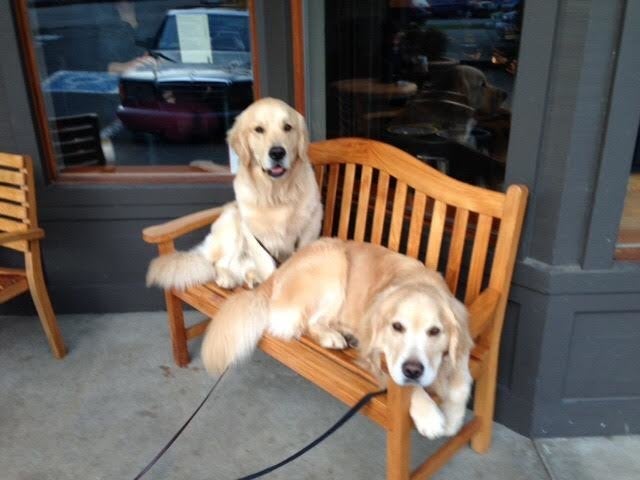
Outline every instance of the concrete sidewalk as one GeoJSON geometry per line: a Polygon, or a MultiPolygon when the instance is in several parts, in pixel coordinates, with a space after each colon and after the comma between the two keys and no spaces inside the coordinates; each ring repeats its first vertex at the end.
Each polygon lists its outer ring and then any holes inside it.
{"type": "MultiPolygon", "coordinates": [[[[164,312],[114,315],[69,315],[58,318],[70,352],[63,361],[53,360],[36,317],[0,317],[0,478],[4,480],[132,479],[178,429],[202,399],[214,381],[203,370],[198,358],[186,370],[173,367],[164,312]]],[[[342,404],[266,356],[257,353],[251,362],[225,376],[207,404],[175,444],[144,478],[152,479],[227,480],[253,472],[282,459],[324,431],[346,410],[342,404]]],[[[483,457],[466,448],[435,477],[439,479],[516,479],[587,480],[609,478],[619,480],[640,478],[640,437],[549,439],[532,441],[496,424],[493,448],[483,457]]],[[[359,415],[323,444],[266,479],[376,479],[384,477],[385,447],[383,431],[359,415]]],[[[416,463],[437,448],[437,444],[416,435],[413,454],[416,463]]]]}

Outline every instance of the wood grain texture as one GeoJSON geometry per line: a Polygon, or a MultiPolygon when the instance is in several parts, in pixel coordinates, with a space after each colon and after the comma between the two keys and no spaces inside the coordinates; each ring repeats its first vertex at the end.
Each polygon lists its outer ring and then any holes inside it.
{"type": "Polygon", "coordinates": [[[55,181],[58,173],[55,154],[44,97],[41,87],[41,77],[38,67],[37,57],[32,39],[32,30],[29,19],[28,2],[21,0],[14,0],[12,4],[16,27],[27,84],[28,91],[34,113],[40,145],[48,180],[55,181]]]}
{"type": "Polygon", "coordinates": [[[405,183],[416,190],[424,192],[429,197],[439,199],[448,205],[459,207],[475,212],[501,218],[503,211],[504,194],[467,184],[449,177],[435,169],[421,162],[409,154],[397,148],[377,141],[358,138],[341,138],[312,143],[309,152],[314,164],[339,163],[357,163],[370,166],[385,172],[389,175],[405,183]]]}
{"type": "Polygon", "coordinates": [[[336,204],[339,169],[339,165],[329,165],[329,174],[328,178],[326,198],[324,202],[324,208],[325,206],[324,214],[323,235],[328,236],[332,236],[333,230],[334,216],[336,204]]]}
{"type": "Polygon", "coordinates": [[[19,205],[7,202],[0,201],[0,215],[14,218],[20,220],[27,218],[27,209],[24,205],[19,205]]]}
{"type": "Polygon", "coordinates": [[[400,248],[400,244],[402,236],[405,209],[407,193],[407,184],[399,181],[396,185],[395,189],[390,226],[387,245],[389,249],[398,252],[400,248]]]}
{"type": "Polygon", "coordinates": [[[377,245],[382,245],[382,237],[386,215],[387,199],[389,188],[389,184],[390,178],[389,174],[383,171],[379,171],[377,186],[371,237],[370,242],[377,245]]]}
{"type": "Polygon", "coordinates": [[[486,215],[479,215],[473,242],[472,252],[469,269],[469,273],[465,295],[465,304],[471,304],[477,297],[481,288],[489,245],[489,241],[491,233],[492,223],[493,219],[486,215]]]}
{"type": "Polygon", "coordinates": [[[447,205],[439,199],[435,199],[434,204],[433,212],[430,225],[425,263],[427,267],[433,270],[437,270],[442,243],[446,218],[447,205]]]}
{"type": "Polygon", "coordinates": [[[409,414],[412,387],[399,386],[390,380],[388,386],[388,404],[389,426],[387,430],[387,480],[407,480],[410,478],[411,440],[412,421],[409,414]]]}
{"type": "Polygon", "coordinates": [[[6,186],[0,186],[0,199],[8,200],[20,204],[25,205],[26,201],[26,188],[17,188],[6,186]]]}
{"type": "Polygon", "coordinates": [[[477,452],[484,453],[489,449],[491,442],[493,417],[495,406],[495,397],[497,378],[499,347],[506,307],[517,251],[521,233],[528,192],[526,187],[521,185],[511,185],[507,190],[503,204],[503,210],[500,216],[502,220],[496,245],[489,283],[489,287],[500,293],[501,297],[497,306],[492,328],[479,338],[477,342],[490,348],[484,374],[476,382],[476,388],[474,398],[474,412],[481,422],[481,428],[471,441],[472,448],[477,452]]]}
{"type": "Polygon", "coordinates": [[[209,226],[219,217],[222,212],[224,207],[216,207],[184,216],[174,220],[158,225],[148,227],[143,230],[143,238],[145,242],[153,244],[165,243],[173,240],[193,231],[209,226]]]}
{"type": "Polygon", "coordinates": [[[369,209],[371,184],[372,182],[372,167],[368,166],[362,166],[360,180],[360,187],[357,200],[357,206],[356,221],[354,235],[354,240],[360,241],[364,241],[366,230],[367,217],[369,209]]]}
{"type": "Polygon", "coordinates": [[[0,167],[0,183],[4,183],[13,185],[18,186],[24,186],[26,183],[25,172],[22,170],[15,170],[1,169],[0,167]]]}
{"type": "Polygon", "coordinates": [[[424,226],[424,220],[427,196],[422,192],[415,192],[412,205],[407,250],[406,254],[414,258],[418,258],[424,226]]]}
{"type": "Polygon", "coordinates": [[[26,277],[26,273],[23,269],[19,274],[0,274],[0,304],[4,303],[29,290],[29,285],[26,277]]]}
{"type": "MultiPolygon", "coordinates": [[[[186,367],[190,360],[188,349],[182,302],[171,290],[165,290],[164,294],[168,316],[168,321],[173,355],[175,363],[180,367],[186,367]]],[[[175,248],[172,241],[158,244],[159,255],[166,255],[174,252],[175,248]]]]}
{"type": "Polygon", "coordinates": [[[356,166],[353,164],[346,164],[344,177],[341,194],[342,197],[339,220],[338,237],[344,240],[348,239],[348,233],[351,216],[352,199],[356,166]]]}
{"type": "Polygon", "coordinates": [[[458,208],[455,215],[454,224],[450,243],[445,278],[450,290],[455,294],[457,293],[458,282],[460,275],[464,250],[469,213],[467,209],[458,208]]]}
{"type": "Polygon", "coordinates": [[[25,165],[25,161],[23,156],[19,155],[0,152],[0,166],[2,166],[17,169],[22,169],[25,165]]]}
{"type": "Polygon", "coordinates": [[[290,0],[292,39],[292,54],[294,82],[294,106],[303,116],[306,115],[305,72],[303,16],[303,4],[302,0],[290,0]]]}

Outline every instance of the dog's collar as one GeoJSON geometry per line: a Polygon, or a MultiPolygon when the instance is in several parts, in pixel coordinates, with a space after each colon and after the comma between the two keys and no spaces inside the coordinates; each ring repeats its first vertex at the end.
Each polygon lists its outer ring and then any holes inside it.
{"type": "Polygon", "coordinates": [[[280,266],[281,263],[270,251],[256,236],[252,234],[253,237],[262,249],[271,257],[274,262],[276,266],[276,268],[280,266]]]}

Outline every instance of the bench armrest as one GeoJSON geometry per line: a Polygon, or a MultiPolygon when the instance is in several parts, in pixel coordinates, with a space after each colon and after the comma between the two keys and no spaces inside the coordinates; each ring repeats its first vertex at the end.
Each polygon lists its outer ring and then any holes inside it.
{"type": "Polygon", "coordinates": [[[23,240],[34,240],[39,239],[44,237],[44,231],[40,228],[28,229],[30,230],[1,233],[0,234],[0,245],[11,242],[23,240]]]}
{"type": "Polygon", "coordinates": [[[148,227],[143,230],[143,238],[145,242],[152,244],[158,244],[171,241],[185,234],[211,225],[220,215],[225,207],[223,206],[209,209],[190,214],[159,225],[148,227]]]}
{"type": "Polygon", "coordinates": [[[490,325],[494,318],[499,301],[501,296],[499,292],[491,288],[487,288],[468,306],[468,310],[470,319],[470,329],[471,335],[474,340],[487,329],[486,328],[490,325]]]}

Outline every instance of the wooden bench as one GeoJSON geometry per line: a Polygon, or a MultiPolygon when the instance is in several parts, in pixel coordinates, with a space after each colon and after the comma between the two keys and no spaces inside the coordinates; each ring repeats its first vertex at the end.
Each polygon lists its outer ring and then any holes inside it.
{"type": "MultiPolygon", "coordinates": [[[[504,194],[465,184],[450,178],[394,147],[371,140],[345,138],[315,143],[310,146],[310,155],[321,190],[325,209],[323,235],[372,242],[423,260],[428,268],[440,269],[452,291],[464,300],[470,311],[472,334],[476,343],[469,366],[475,380],[474,417],[461,430],[411,474],[410,469],[410,435],[412,424],[409,414],[410,388],[396,386],[390,379],[387,394],[374,399],[361,412],[387,431],[387,479],[426,479],[443,465],[457,450],[470,441],[472,448],[478,452],[487,452],[491,440],[500,338],[526,203],[527,189],[520,185],[511,185],[504,194]]],[[[324,349],[307,338],[292,342],[284,342],[266,335],[259,344],[262,350],[348,405],[353,405],[365,394],[379,388],[372,376],[354,362],[356,352],[352,350],[338,351],[324,349]]],[[[186,342],[204,333],[208,320],[189,327],[185,326],[181,303],[187,303],[209,317],[215,316],[220,304],[232,293],[213,285],[202,285],[183,291],[165,291],[174,358],[178,365],[185,366],[190,361],[186,342]]],[[[161,255],[174,251],[174,240],[188,232],[209,226],[219,215],[220,209],[214,208],[146,229],[143,234],[145,241],[158,245],[161,255]]]]}

